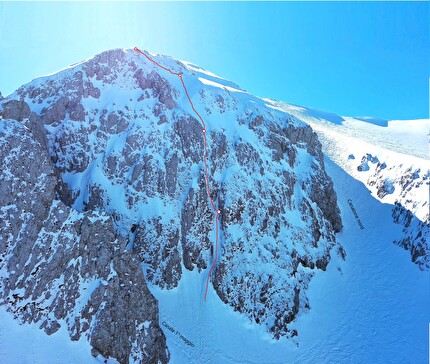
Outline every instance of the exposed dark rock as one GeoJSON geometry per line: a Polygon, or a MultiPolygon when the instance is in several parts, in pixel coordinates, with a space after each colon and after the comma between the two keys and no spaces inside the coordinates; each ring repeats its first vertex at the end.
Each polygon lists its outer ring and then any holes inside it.
{"type": "Polygon", "coordinates": [[[398,202],[396,202],[392,212],[393,220],[394,222],[403,226],[403,237],[393,242],[396,244],[411,252],[411,260],[423,270],[427,270],[430,269],[430,249],[429,245],[430,237],[430,218],[425,222],[421,221],[410,211],[405,208],[398,202]]]}
{"type": "Polygon", "coordinates": [[[168,110],[171,110],[177,106],[176,102],[174,100],[177,94],[177,91],[171,87],[167,80],[161,77],[160,74],[154,71],[148,74],[144,74],[143,70],[139,69],[135,74],[136,80],[139,86],[143,90],[150,89],[153,94],[153,96],[157,98],[161,104],[165,105],[168,110]]]}
{"type": "Polygon", "coordinates": [[[28,104],[23,101],[17,100],[8,100],[10,101],[5,101],[2,105],[2,118],[5,119],[11,119],[19,121],[23,121],[25,118],[29,118],[31,111],[28,105],[28,104]]]}

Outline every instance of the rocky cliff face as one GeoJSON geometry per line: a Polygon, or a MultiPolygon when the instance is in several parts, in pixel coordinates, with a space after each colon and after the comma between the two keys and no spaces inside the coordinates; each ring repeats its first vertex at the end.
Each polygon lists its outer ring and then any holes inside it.
{"type": "MultiPolygon", "coordinates": [[[[149,362],[167,362],[169,357],[163,333],[158,324],[158,313],[156,301],[148,290],[136,253],[125,251],[126,241],[116,234],[110,217],[102,213],[79,212],[65,205],[57,196],[55,189],[60,184],[46,149],[22,123],[13,119],[10,110],[5,112],[9,119],[3,119],[0,130],[2,168],[0,174],[0,229],[1,233],[0,248],[0,301],[21,322],[38,322],[48,335],[56,332],[61,325],[66,325],[72,340],[79,340],[83,334],[90,340],[95,355],[99,353],[106,357],[113,357],[124,363],[129,363],[129,358],[149,362]]],[[[31,116],[21,114],[18,119],[31,116]]]]}
{"type": "MultiPolygon", "coordinates": [[[[159,327],[156,303],[144,282],[166,289],[176,288],[184,269],[204,272],[214,258],[214,219],[205,188],[202,125],[195,118],[178,79],[154,65],[132,50],[112,50],[55,75],[34,80],[0,103],[2,149],[1,210],[3,304],[24,321],[39,321],[48,334],[65,322],[74,341],[86,332],[95,351],[121,361],[166,362],[168,358],[164,336],[159,327]]],[[[297,314],[310,308],[306,293],[308,285],[316,270],[325,270],[332,254],[346,255],[334,236],[342,227],[333,185],[325,171],[320,142],[311,128],[284,112],[247,93],[231,83],[190,64],[163,57],[155,57],[166,67],[182,74],[194,103],[207,123],[209,182],[213,200],[221,210],[219,261],[211,281],[221,300],[268,329],[275,338],[298,335],[287,327],[297,314]]]]}

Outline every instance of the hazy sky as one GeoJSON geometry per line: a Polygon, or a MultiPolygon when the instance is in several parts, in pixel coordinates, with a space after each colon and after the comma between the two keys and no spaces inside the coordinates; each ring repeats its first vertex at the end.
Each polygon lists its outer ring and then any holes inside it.
{"type": "Polygon", "coordinates": [[[0,2],[0,91],[6,96],[22,84],[38,76],[50,73],[111,48],[136,46],[154,53],[160,53],[192,62],[238,84],[248,91],[262,97],[269,97],[300,105],[352,116],[370,116],[392,119],[428,117],[429,109],[429,2],[340,2],[323,3],[296,2],[272,3],[220,2],[216,3],[176,2],[153,3],[143,2],[0,2]]]}

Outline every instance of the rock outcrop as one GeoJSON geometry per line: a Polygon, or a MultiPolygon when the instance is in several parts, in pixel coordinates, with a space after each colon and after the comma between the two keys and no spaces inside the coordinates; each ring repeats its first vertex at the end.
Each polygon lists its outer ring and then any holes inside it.
{"type": "Polygon", "coordinates": [[[366,182],[369,187],[374,190],[378,198],[385,201],[389,201],[393,203],[392,215],[394,223],[402,225],[403,235],[395,240],[394,243],[410,251],[412,261],[419,266],[420,269],[425,270],[430,269],[430,222],[429,201],[430,171],[428,168],[401,163],[398,165],[392,163],[392,161],[385,161],[381,162],[377,157],[368,153],[363,159],[365,158],[373,164],[371,172],[366,182]]]}
{"type": "Polygon", "coordinates": [[[411,260],[419,266],[421,270],[426,270],[430,269],[430,248],[429,244],[430,238],[430,219],[424,222],[419,220],[413,213],[405,208],[398,202],[396,202],[392,212],[393,221],[398,224],[402,225],[403,237],[395,241],[396,244],[411,252],[411,260]]]}

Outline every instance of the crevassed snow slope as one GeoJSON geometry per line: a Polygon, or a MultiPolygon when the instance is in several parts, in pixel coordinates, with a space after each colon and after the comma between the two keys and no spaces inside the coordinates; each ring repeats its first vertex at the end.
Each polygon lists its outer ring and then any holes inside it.
{"type": "Polygon", "coordinates": [[[429,156],[430,119],[406,120],[393,120],[383,123],[377,118],[374,124],[371,118],[358,118],[348,117],[311,109],[268,99],[264,99],[267,103],[290,113],[299,119],[309,124],[314,128],[320,130],[322,129],[340,132],[342,136],[352,137],[356,140],[406,155],[413,156],[428,160],[429,156]]]}
{"type": "Polygon", "coordinates": [[[286,111],[310,125],[317,133],[326,155],[349,174],[366,185],[374,197],[384,203],[392,204],[399,202],[419,219],[425,223],[429,218],[429,192],[430,170],[429,147],[430,119],[410,120],[397,120],[382,122],[377,119],[374,125],[369,117],[364,121],[357,118],[345,117],[293,105],[282,102],[265,99],[268,104],[286,111]],[[378,194],[381,184],[385,184],[385,193],[378,194]],[[364,161],[364,157],[369,160],[364,161]]]}

